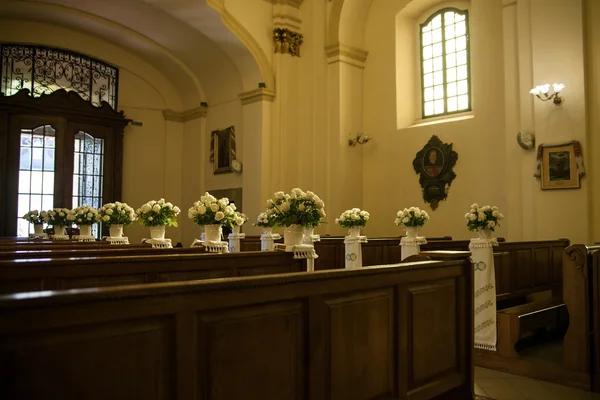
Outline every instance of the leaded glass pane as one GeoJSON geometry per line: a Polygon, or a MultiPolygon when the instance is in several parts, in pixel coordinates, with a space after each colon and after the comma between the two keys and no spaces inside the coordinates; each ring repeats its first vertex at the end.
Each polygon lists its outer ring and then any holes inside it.
{"type": "MultiPolygon", "coordinates": [[[[73,192],[73,207],[84,206],[90,206],[96,208],[102,207],[103,170],[104,144],[104,139],[100,138],[95,138],[87,133],[80,131],[75,136],[74,150],[75,148],[74,159],[73,192]]],[[[92,228],[93,234],[98,237],[100,233],[95,223],[92,228]]]]}
{"type": "Polygon", "coordinates": [[[2,57],[0,91],[10,96],[25,88],[35,97],[61,89],[77,92],[83,99],[89,101],[96,106],[101,106],[103,101],[108,102],[115,109],[117,103],[118,69],[109,65],[85,56],[68,51],[40,46],[35,46],[11,44],[0,44],[0,53],[2,57]]]}
{"type": "Polygon", "coordinates": [[[423,116],[431,116],[467,110],[470,108],[469,95],[468,38],[468,27],[467,12],[449,9],[433,14],[427,25],[421,25],[421,33],[422,57],[421,61],[423,77],[423,116]]]}
{"type": "Polygon", "coordinates": [[[33,226],[19,218],[30,210],[45,210],[53,208],[55,157],[55,130],[49,125],[36,127],[33,131],[26,129],[21,130],[20,144],[19,177],[17,198],[18,203],[17,210],[18,217],[17,224],[17,236],[27,236],[33,232],[33,226]]]}

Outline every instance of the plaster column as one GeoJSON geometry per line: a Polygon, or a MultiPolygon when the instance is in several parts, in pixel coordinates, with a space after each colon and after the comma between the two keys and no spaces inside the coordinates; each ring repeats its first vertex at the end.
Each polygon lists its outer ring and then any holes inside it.
{"type": "MultiPolygon", "coordinates": [[[[326,200],[329,210],[341,210],[362,206],[362,145],[358,144],[351,148],[348,140],[362,131],[363,121],[363,72],[368,52],[339,44],[326,47],[328,66],[328,92],[329,114],[327,143],[329,156],[327,166],[327,192],[326,200]]],[[[343,230],[334,223],[334,215],[338,211],[328,214],[328,233],[342,234],[343,230]]]]}
{"type": "MultiPolygon", "coordinates": [[[[242,208],[250,221],[254,221],[257,215],[266,208],[265,201],[271,197],[275,190],[272,183],[272,177],[278,170],[278,164],[272,159],[271,120],[273,101],[275,97],[275,92],[265,88],[260,88],[255,90],[243,93],[238,95],[242,103],[243,109],[243,130],[245,137],[243,159],[239,160],[242,165],[242,177],[243,201],[242,208]]],[[[244,225],[244,230],[247,234],[256,235],[261,234],[262,228],[249,224],[244,225]]]]}

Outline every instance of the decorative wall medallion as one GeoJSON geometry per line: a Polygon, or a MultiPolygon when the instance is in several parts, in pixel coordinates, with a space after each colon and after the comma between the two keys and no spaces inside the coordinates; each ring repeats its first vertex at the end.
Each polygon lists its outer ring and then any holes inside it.
{"type": "Polygon", "coordinates": [[[303,42],[303,36],[301,33],[295,32],[285,28],[276,28],[273,30],[274,50],[275,53],[288,53],[294,56],[300,56],[300,48],[303,42]]]}
{"type": "Polygon", "coordinates": [[[446,199],[451,182],[456,176],[452,169],[458,158],[458,154],[452,150],[452,144],[444,144],[435,134],[417,155],[413,162],[413,166],[416,173],[420,175],[419,182],[422,188],[424,201],[430,204],[433,210],[437,208],[439,201],[446,199]]]}

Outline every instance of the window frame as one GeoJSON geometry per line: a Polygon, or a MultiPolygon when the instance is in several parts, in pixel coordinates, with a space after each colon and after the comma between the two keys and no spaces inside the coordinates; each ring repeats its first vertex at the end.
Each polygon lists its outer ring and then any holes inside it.
{"type": "Polygon", "coordinates": [[[422,120],[428,120],[432,118],[437,118],[470,112],[472,111],[471,71],[470,37],[469,16],[469,9],[462,10],[456,7],[445,7],[434,12],[422,23],[420,23],[418,32],[419,38],[419,67],[421,84],[420,87],[421,99],[420,103],[422,120]],[[465,16],[465,29],[466,43],[467,65],[467,73],[468,107],[457,111],[447,111],[447,74],[446,59],[444,13],[450,11],[465,16]],[[429,24],[429,23],[440,14],[442,21],[442,61],[443,65],[442,69],[443,75],[444,99],[444,113],[425,116],[425,89],[424,84],[425,74],[423,68],[424,61],[423,54],[424,47],[423,44],[423,28],[429,24]]]}

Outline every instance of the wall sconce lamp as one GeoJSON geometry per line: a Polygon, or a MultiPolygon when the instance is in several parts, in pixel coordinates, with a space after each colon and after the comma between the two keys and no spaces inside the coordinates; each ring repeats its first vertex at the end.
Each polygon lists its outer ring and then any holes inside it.
{"type": "Polygon", "coordinates": [[[553,100],[553,103],[557,106],[561,105],[564,101],[564,98],[558,95],[565,86],[564,84],[557,83],[553,83],[552,86],[553,91],[554,92],[550,93],[550,84],[538,85],[529,92],[534,95],[543,101],[553,100]]]}
{"type": "Polygon", "coordinates": [[[372,139],[369,135],[365,135],[362,133],[358,133],[357,132],[356,137],[348,139],[348,144],[350,147],[354,147],[358,144],[365,144],[372,139]]]}

